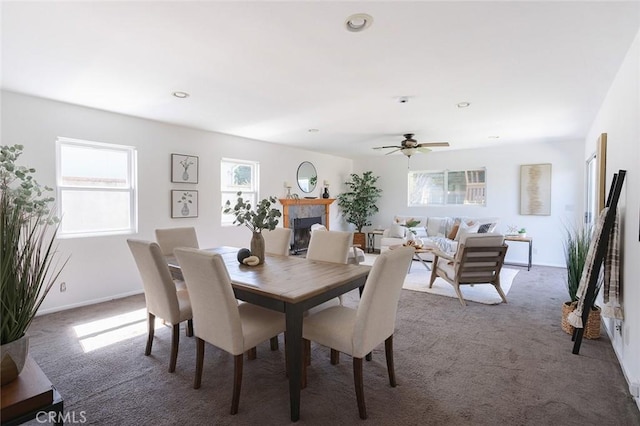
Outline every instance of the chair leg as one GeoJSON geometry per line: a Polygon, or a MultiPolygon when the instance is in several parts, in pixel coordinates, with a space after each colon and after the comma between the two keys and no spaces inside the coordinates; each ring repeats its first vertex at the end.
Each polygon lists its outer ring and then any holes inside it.
{"type": "Polygon", "coordinates": [[[186,332],[186,336],[189,337],[193,337],[193,320],[191,319],[190,318],[187,322],[186,332]]]}
{"type": "Polygon", "coordinates": [[[234,356],[234,380],[232,401],[231,410],[230,414],[233,415],[237,414],[238,410],[242,378],[243,368],[243,354],[239,354],[234,356]]]}
{"type": "Polygon", "coordinates": [[[463,306],[466,306],[466,303],[461,292],[460,287],[458,284],[451,284],[453,285],[460,302],[463,306]]]}
{"type": "Polygon", "coordinates": [[[202,374],[203,370],[204,350],[204,340],[196,337],[196,366],[194,382],[194,389],[199,389],[201,385],[202,374]]]}
{"type": "Polygon", "coordinates": [[[361,419],[365,419],[367,418],[365,402],[364,398],[363,375],[363,359],[354,357],[353,362],[354,382],[356,394],[359,413],[361,419]]]}
{"type": "Polygon", "coordinates": [[[432,288],[432,286],[434,282],[437,277],[436,269],[437,265],[437,260],[435,257],[434,260],[432,263],[432,267],[430,279],[429,284],[429,288],[432,288]]]}
{"type": "Polygon", "coordinates": [[[145,351],[145,355],[148,356],[151,354],[152,345],[154,336],[155,324],[155,315],[149,312],[148,313],[148,338],[145,351]]]}
{"type": "Polygon", "coordinates": [[[397,386],[395,374],[393,355],[393,334],[385,340],[385,353],[388,372],[390,385],[392,388],[397,386]]]}
{"type": "Polygon", "coordinates": [[[173,373],[175,370],[177,359],[179,342],[180,328],[179,323],[172,326],[172,335],[171,352],[171,356],[169,370],[170,373],[173,373]]]}
{"type": "Polygon", "coordinates": [[[247,351],[247,359],[250,360],[255,360],[257,357],[257,349],[255,346],[247,351]]]}
{"type": "Polygon", "coordinates": [[[340,352],[334,349],[331,349],[330,356],[330,362],[332,365],[336,365],[339,364],[340,360],[340,352]]]}
{"type": "Polygon", "coordinates": [[[505,295],[500,285],[494,285],[499,294],[501,298],[504,303],[507,303],[507,300],[505,295]]]}
{"type": "Polygon", "coordinates": [[[273,352],[274,351],[278,350],[279,347],[278,336],[275,336],[270,339],[270,348],[273,352]]]}
{"type": "Polygon", "coordinates": [[[372,359],[372,352],[368,352],[370,353],[366,354],[365,359],[367,361],[371,361],[372,359]]]}

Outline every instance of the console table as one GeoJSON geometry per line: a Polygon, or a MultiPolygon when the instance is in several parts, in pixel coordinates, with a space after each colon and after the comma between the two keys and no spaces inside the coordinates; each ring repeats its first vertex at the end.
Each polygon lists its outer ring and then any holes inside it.
{"type": "MultiPolygon", "coordinates": [[[[521,242],[528,243],[528,261],[527,265],[528,271],[531,269],[532,263],[532,243],[533,239],[530,237],[523,237],[516,235],[505,235],[504,240],[506,241],[521,242]]],[[[511,264],[514,265],[518,265],[516,264],[511,264]]]]}
{"type": "Polygon", "coordinates": [[[37,418],[41,422],[49,424],[49,419],[54,420],[54,424],[63,425],[63,400],[61,396],[34,360],[29,356],[22,371],[17,379],[1,387],[0,392],[1,407],[0,416],[2,426],[18,425],[37,418]]]}

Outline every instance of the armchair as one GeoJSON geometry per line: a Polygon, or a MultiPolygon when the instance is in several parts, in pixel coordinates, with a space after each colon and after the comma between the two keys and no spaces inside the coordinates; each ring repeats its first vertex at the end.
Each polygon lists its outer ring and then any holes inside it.
{"type": "Polygon", "coordinates": [[[504,242],[504,236],[496,233],[484,233],[482,234],[467,234],[461,240],[455,256],[451,256],[438,251],[434,251],[434,258],[429,286],[431,288],[436,278],[440,277],[451,284],[454,288],[462,305],[467,306],[459,286],[462,285],[489,284],[494,286],[504,303],[508,303],[500,285],[500,273],[508,247],[504,242]]]}

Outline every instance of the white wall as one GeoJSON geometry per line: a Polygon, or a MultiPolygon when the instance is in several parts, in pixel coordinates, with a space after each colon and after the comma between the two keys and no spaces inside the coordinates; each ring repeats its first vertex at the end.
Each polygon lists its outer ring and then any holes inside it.
{"type": "MultiPolygon", "coordinates": [[[[427,154],[415,154],[409,162],[411,170],[458,170],[487,167],[487,203],[486,207],[472,206],[451,206],[407,207],[407,158],[401,155],[369,157],[354,161],[354,170],[359,171],[371,170],[380,177],[378,182],[383,190],[383,196],[379,204],[380,212],[373,220],[373,226],[387,228],[395,215],[499,217],[497,231],[505,233],[510,225],[527,228],[527,235],[533,237],[533,263],[541,265],[565,266],[562,243],[565,225],[579,219],[583,208],[583,174],[582,141],[557,143],[542,143],[514,146],[501,146],[471,150],[439,151],[435,150],[427,154]],[[519,214],[519,189],[520,164],[552,163],[552,203],[550,216],[524,216],[519,214]]],[[[526,262],[528,246],[522,243],[510,243],[506,261],[519,263],[526,262]]]]}
{"type": "MultiPolygon", "coordinates": [[[[640,32],[639,32],[618,73],[597,116],[586,138],[584,154],[585,159],[595,151],[597,138],[602,133],[607,133],[607,155],[606,160],[607,194],[614,174],[619,170],[626,170],[627,172],[618,207],[622,220],[622,242],[623,246],[622,275],[624,321],[605,320],[606,327],[627,379],[631,383],[640,384],[640,310],[637,305],[640,300],[640,244],[639,239],[640,189],[640,32]],[[621,325],[621,332],[615,330],[615,325],[621,325]]],[[[636,398],[636,402],[640,405],[640,399],[636,398]]]]}
{"type": "MultiPolygon", "coordinates": [[[[2,91],[1,107],[2,127],[2,145],[23,144],[25,148],[20,163],[37,169],[36,179],[41,183],[55,188],[55,140],[60,136],[86,140],[135,146],[138,152],[139,234],[91,238],[59,239],[59,252],[71,257],[60,278],[67,283],[67,291],[62,293],[55,287],[44,301],[41,313],[110,299],[140,292],[141,284],[135,264],[126,244],[126,239],[131,237],[155,241],[154,232],[156,228],[179,226],[195,226],[202,247],[227,245],[248,247],[251,234],[245,227],[221,227],[220,180],[220,161],[223,157],[260,161],[261,198],[271,195],[284,197],[284,181],[295,182],[297,167],[304,160],[310,161],[316,166],[319,181],[340,182],[351,172],[352,161],[348,159],[220,134],[196,130],[2,91]],[[170,153],[184,153],[199,156],[199,181],[197,185],[170,183],[170,153]],[[188,189],[199,190],[199,218],[170,219],[170,189],[188,189]]],[[[331,208],[331,229],[341,229],[335,202],[331,208]]],[[[310,195],[320,196],[320,188],[310,195]]],[[[301,193],[296,187],[293,192],[301,193]]]]}

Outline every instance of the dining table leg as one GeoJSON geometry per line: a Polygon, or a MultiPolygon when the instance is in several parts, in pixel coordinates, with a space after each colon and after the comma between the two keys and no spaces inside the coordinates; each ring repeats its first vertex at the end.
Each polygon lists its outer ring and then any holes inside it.
{"type": "Polygon", "coordinates": [[[300,416],[300,398],[302,374],[303,350],[302,334],[303,314],[303,310],[294,304],[286,304],[285,310],[286,326],[286,337],[287,341],[285,346],[289,379],[290,405],[291,421],[298,421],[300,416]]]}

